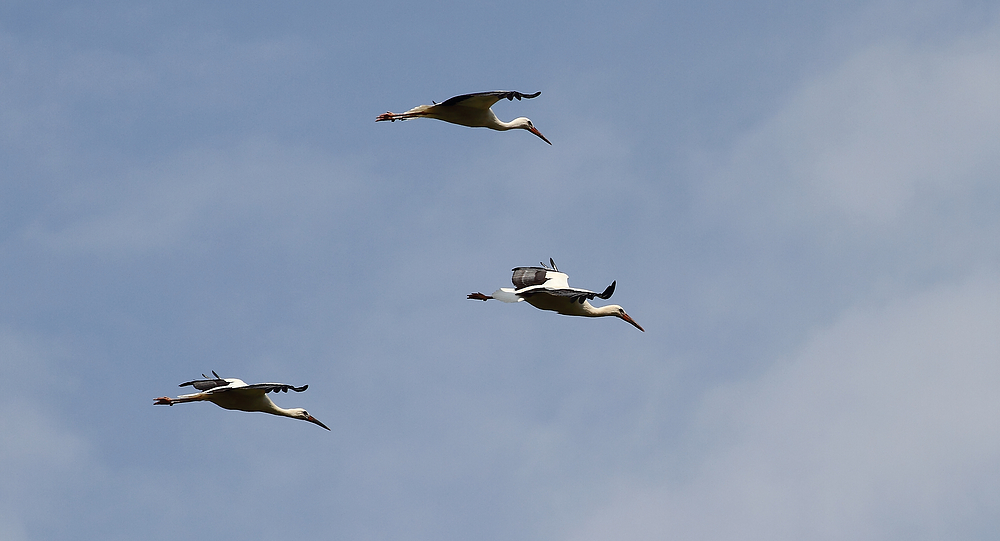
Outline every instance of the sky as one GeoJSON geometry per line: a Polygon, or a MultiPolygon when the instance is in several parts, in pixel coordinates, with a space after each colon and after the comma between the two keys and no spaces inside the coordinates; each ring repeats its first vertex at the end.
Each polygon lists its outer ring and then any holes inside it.
{"type": "Polygon", "coordinates": [[[802,540],[994,539],[1000,527],[1000,29],[1000,7],[992,1],[647,2],[457,3],[13,2],[0,6],[0,520],[3,540],[165,540],[179,537],[447,541],[802,540]],[[517,304],[472,302],[464,296],[510,286],[510,269],[553,258],[573,286],[600,291],[617,280],[614,298],[647,332],[613,318],[571,318],[517,304]],[[185,392],[177,385],[213,370],[226,377],[309,386],[308,391],[274,396],[280,407],[303,407],[333,430],[270,415],[228,411],[207,403],[154,407],[153,398],[185,392]],[[522,131],[498,132],[424,120],[375,124],[376,115],[484,90],[542,91],[539,98],[496,104],[500,119],[528,116],[553,145],[522,131]]]}

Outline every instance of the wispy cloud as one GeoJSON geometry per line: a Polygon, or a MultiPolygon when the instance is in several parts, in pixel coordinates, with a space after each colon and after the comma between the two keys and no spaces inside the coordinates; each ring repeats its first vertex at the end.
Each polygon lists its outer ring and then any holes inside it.
{"type": "Polygon", "coordinates": [[[257,140],[222,149],[186,151],[158,163],[124,172],[120,178],[95,179],[62,193],[36,220],[21,231],[20,236],[25,243],[61,253],[141,253],[153,250],[172,250],[211,245],[233,230],[258,227],[261,234],[256,241],[266,244],[280,238],[306,237],[310,226],[336,220],[348,221],[359,200],[364,200],[378,190],[368,179],[370,175],[358,160],[324,156],[309,150],[285,147],[279,143],[257,140]]]}
{"type": "Polygon", "coordinates": [[[934,539],[957,531],[984,532],[994,527],[1000,497],[992,486],[1000,451],[1000,429],[996,423],[1000,399],[993,390],[1000,373],[996,360],[1000,355],[1000,276],[992,274],[937,288],[884,306],[859,307],[843,314],[835,323],[814,333],[799,351],[761,377],[717,388],[706,397],[690,441],[702,441],[690,470],[678,471],[674,480],[657,485],[644,482],[623,487],[572,539],[648,539],[653,537],[770,539],[835,538],[870,539],[934,539]]]}
{"type": "Polygon", "coordinates": [[[839,67],[808,82],[783,109],[744,138],[728,156],[725,171],[704,189],[707,197],[721,209],[747,214],[775,215],[792,223],[805,224],[830,220],[860,228],[894,228],[911,213],[934,211],[934,201],[994,186],[993,172],[1000,166],[1000,152],[992,142],[1000,139],[1000,105],[994,97],[1000,94],[1000,68],[994,60],[1000,52],[1000,32],[995,25],[983,32],[937,46],[896,40],[880,43],[856,54],[839,67]]]}

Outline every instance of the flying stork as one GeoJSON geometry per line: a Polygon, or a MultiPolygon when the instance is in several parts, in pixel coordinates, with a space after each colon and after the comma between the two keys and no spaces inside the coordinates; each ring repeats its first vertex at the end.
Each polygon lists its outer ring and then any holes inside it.
{"type": "Polygon", "coordinates": [[[154,400],[154,405],[172,405],[178,403],[201,401],[210,401],[225,409],[252,412],[262,412],[309,421],[325,429],[330,430],[327,426],[312,416],[303,408],[284,409],[274,404],[266,394],[270,392],[305,391],[309,385],[298,387],[280,383],[261,383],[249,385],[237,378],[222,378],[213,370],[214,378],[209,378],[203,374],[204,379],[191,381],[180,384],[180,387],[191,386],[201,392],[182,395],[175,398],[159,397],[154,400]]]}
{"type": "Polygon", "coordinates": [[[484,127],[500,131],[515,129],[526,129],[551,145],[550,141],[541,134],[527,117],[520,117],[508,122],[500,121],[492,111],[491,106],[505,97],[508,101],[534,98],[540,95],[540,91],[533,94],[526,94],[515,91],[489,91],[455,96],[441,103],[432,102],[434,105],[420,105],[403,113],[387,112],[378,116],[375,122],[403,120],[422,117],[437,119],[452,123],[470,127],[484,127]]]}
{"type": "Polygon", "coordinates": [[[590,317],[612,316],[620,318],[644,332],[643,328],[637,323],[618,305],[594,307],[588,301],[595,298],[607,299],[611,297],[616,287],[615,281],[602,293],[569,287],[567,274],[558,271],[554,261],[550,258],[550,267],[541,262],[539,267],[517,267],[513,269],[512,282],[516,289],[500,288],[489,296],[477,292],[467,296],[468,299],[484,301],[494,299],[509,303],[525,301],[538,309],[554,311],[561,314],[590,317]]]}

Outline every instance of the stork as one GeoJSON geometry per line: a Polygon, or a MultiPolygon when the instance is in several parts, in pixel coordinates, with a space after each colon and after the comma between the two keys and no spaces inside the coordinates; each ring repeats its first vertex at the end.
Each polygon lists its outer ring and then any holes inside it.
{"type": "Polygon", "coordinates": [[[470,127],[484,127],[500,131],[515,129],[526,129],[551,145],[550,141],[541,134],[527,117],[520,117],[508,122],[500,121],[490,107],[505,97],[508,101],[534,98],[540,95],[540,91],[533,94],[526,94],[515,91],[489,91],[455,96],[439,104],[435,102],[431,105],[420,105],[403,113],[387,112],[378,116],[375,122],[403,120],[422,117],[435,119],[470,127]]]}
{"type": "Polygon", "coordinates": [[[180,384],[180,387],[191,386],[201,392],[182,395],[175,398],[159,397],[154,400],[154,405],[172,405],[178,403],[201,401],[210,401],[225,409],[252,412],[262,412],[309,421],[325,429],[330,430],[327,426],[312,416],[303,408],[284,409],[274,404],[266,394],[270,392],[305,391],[309,385],[298,387],[280,383],[261,383],[249,385],[240,379],[232,378],[222,378],[213,370],[214,378],[209,378],[203,374],[204,379],[191,381],[180,384]]]}
{"type": "Polygon", "coordinates": [[[517,267],[513,269],[512,282],[516,289],[500,288],[490,296],[479,293],[468,294],[467,299],[487,301],[493,299],[509,303],[525,301],[537,308],[556,312],[560,314],[589,317],[613,316],[622,319],[644,332],[643,328],[630,317],[620,305],[611,305],[595,307],[588,302],[596,298],[607,299],[611,297],[616,287],[616,280],[601,293],[569,287],[567,274],[558,271],[554,262],[550,257],[550,266],[540,263],[541,267],[517,267]]]}

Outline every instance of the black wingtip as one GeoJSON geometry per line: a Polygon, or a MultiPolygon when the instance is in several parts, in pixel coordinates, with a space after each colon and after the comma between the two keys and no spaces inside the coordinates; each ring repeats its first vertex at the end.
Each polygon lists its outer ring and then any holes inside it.
{"type": "Polygon", "coordinates": [[[553,258],[550,257],[550,263],[553,270],[558,271],[558,269],[555,263],[554,262],[553,258]]]}
{"type": "Polygon", "coordinates": [[[507,94],[506,97],[509,101],[513,101],[513,99],[517,99],[519,101],[523,98],[529,99],[534,98],[542,93],[539,91],[532,94],[528,94],[516,91],[512,91],[507,94]]]}
{"type": "Polygon", "coordinates": [[[616,287],[616,281],[611,282],[613,283],[601,294],[597,296],[600,298],[606,300],[610,298],[613,294],[616,287]]]}

